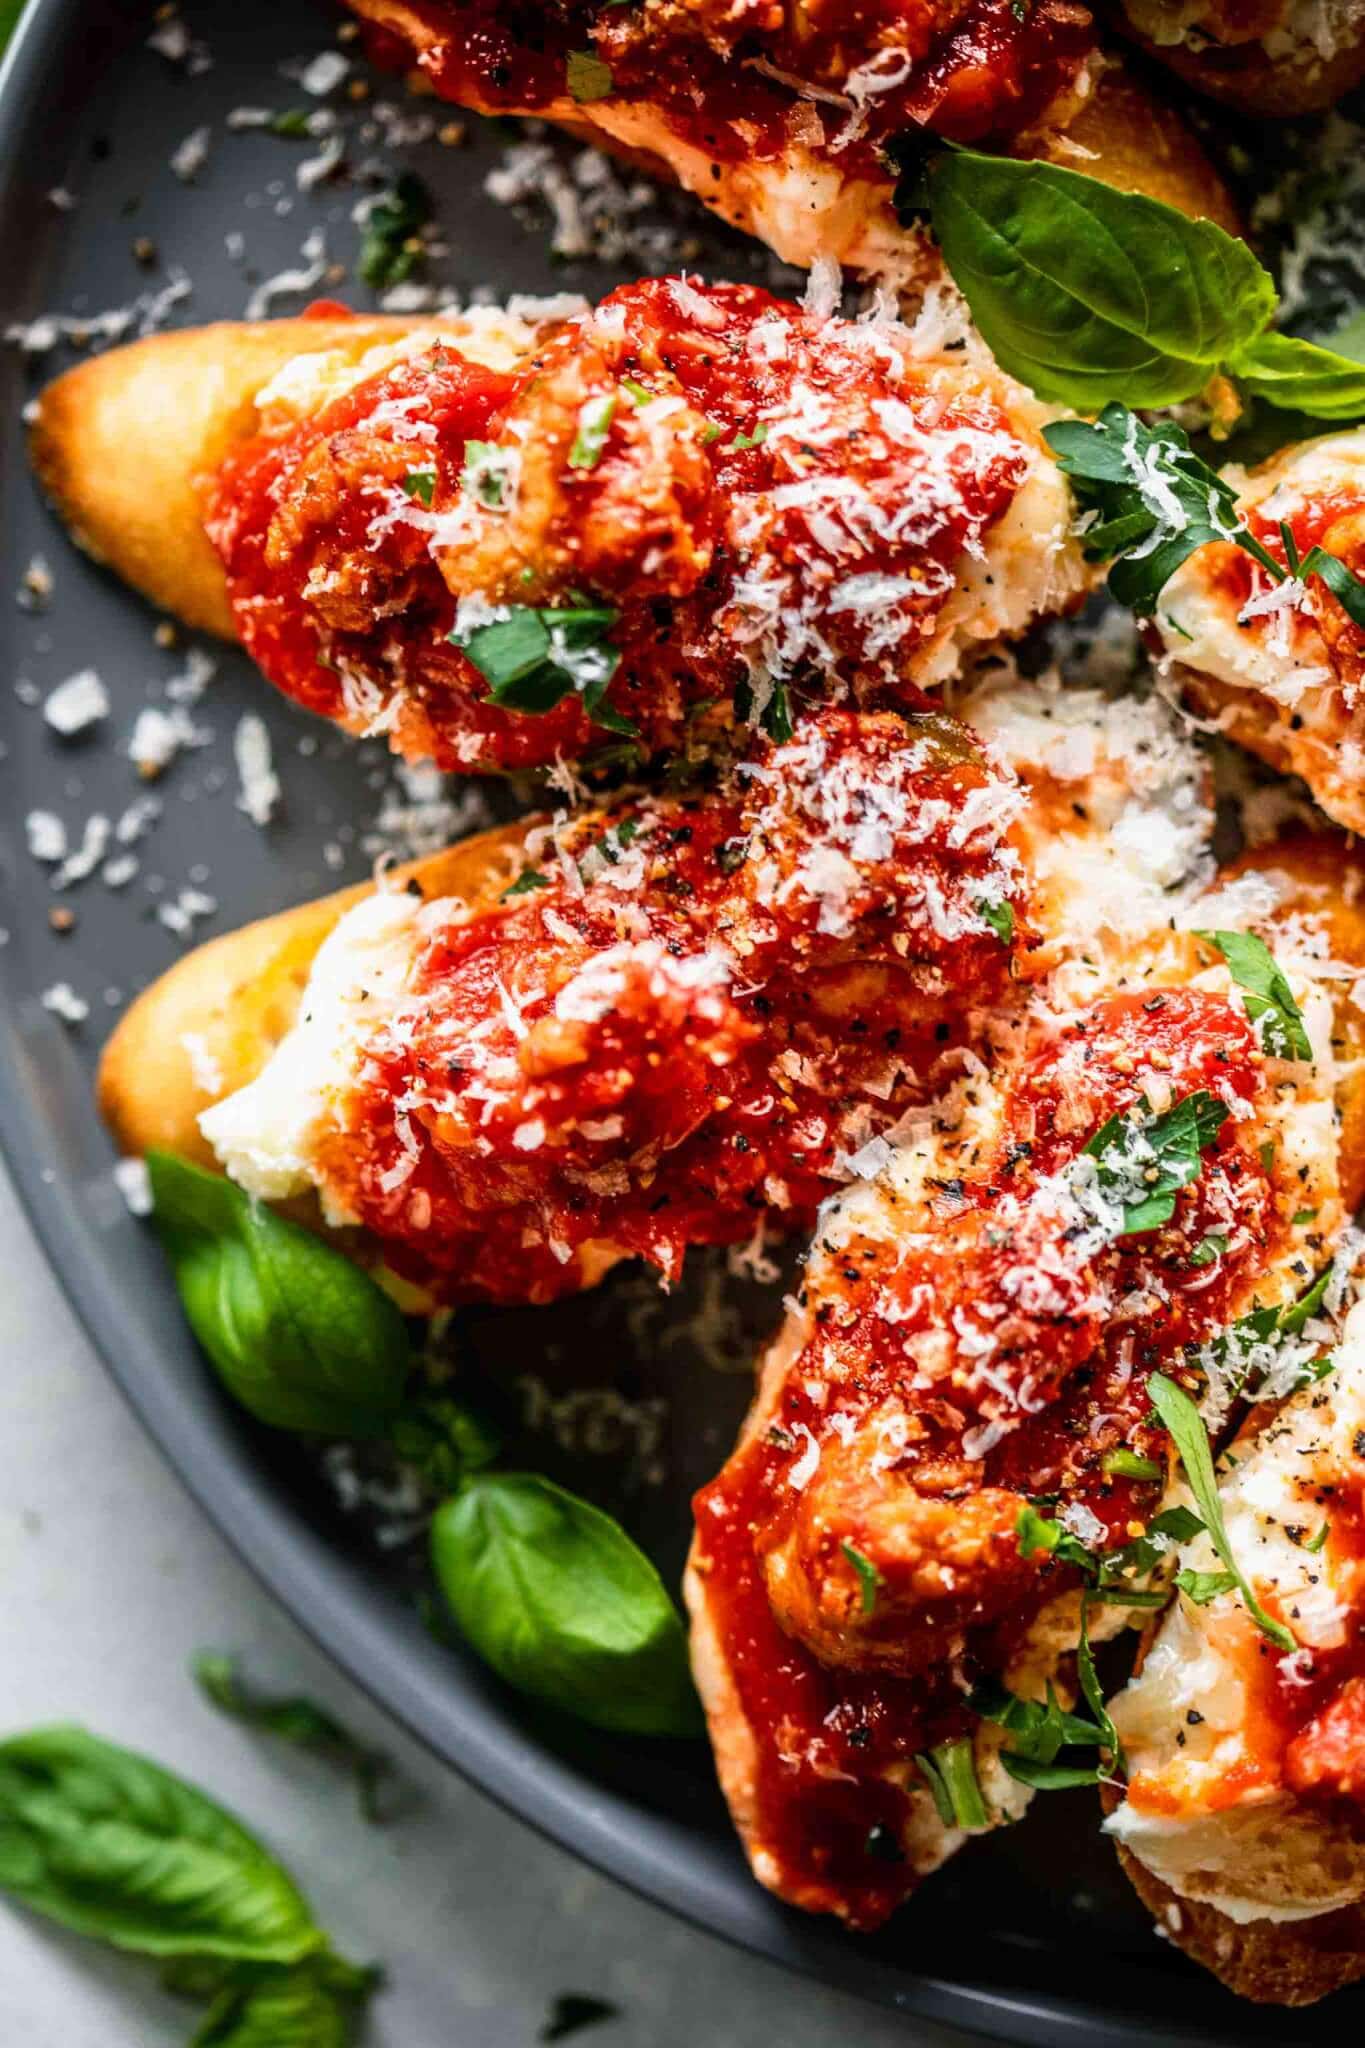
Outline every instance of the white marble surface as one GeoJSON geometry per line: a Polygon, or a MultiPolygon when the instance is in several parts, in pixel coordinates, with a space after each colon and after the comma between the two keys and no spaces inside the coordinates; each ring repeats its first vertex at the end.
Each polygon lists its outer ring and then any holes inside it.
{"type": "MultiPolygon", "coordinates": [[[[229,1553],[126,1412],[78,1328],[0,1173],[0,1731],[71,1718],[140,1748],[204,1785],[258,1829],[297,1873],[344,1952],[386,1963],[390,1986],[375,2006],[366,2048],[531,2048],[553,1996],[570,1989],[614,2000],[621,2017],[573,2038],[595,2048],[827,2048],[965,2048],[965,2039],[824,1992],[684,1927],[575,1864],[433,1763],[325,1663],[229,1553]],[[310,1693],[395,1757],[408,1795],[403,1816],[381,1831],[360,1822],[347,1787],[323,1767],[224,1722],[200,1701],[187,1676],[187,1659],[204,1643],[241,1650],[253,1677],[310,1693]]],[[[7,2048],[182,2048],[193,2029],[191,2011],[159,1993],[152,1972],[0,1905],[0,2042],[7,2048]]]]}

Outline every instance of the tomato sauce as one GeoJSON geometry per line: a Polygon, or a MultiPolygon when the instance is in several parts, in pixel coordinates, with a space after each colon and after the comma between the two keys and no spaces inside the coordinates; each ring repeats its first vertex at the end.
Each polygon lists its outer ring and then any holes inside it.
{"type": "Polygon", "coordinates": [[[843,1170],[838,1159],[901,1115],[946,1047],[962,1041],[972,1004],[999,998],[1011,963],[1034,943],[1021,904],[1010,945],[979,914],[984,896],[1021,895],[1008,847],[1011,791],[951,721],[828,712],[792,743],[756,748],[710,791],[632,800],[610,814],[540,830],[520,892],[470,916],[441,905],[422,931],[402,1012],[365,1047],[345,1117],[321,1155],[323,1186],[382,1239],[389,1263],[445,1300],[543,1300],[583,1285],[596,1246],[643,1257],[675,1276],[689,1244],[744,1242],[763,1226],[805,1223],[843,1170]],[[989,797],[979,828],[962,831],[961,807],[989,797]]]}
{"type": "Polygon", "coordinates": [[[1071,0],[965,0],[914,5],[911,0],[865,0],[848,7],[811,7],[784,14],[765,6],[641,7],[570,4],[553,13],[513,0],[419,0],[411,10],[422,26],[416,49],[386,33],[370,46],[378,62],[419,66],[440,96],[489,112],[565,111],[570,53],[590,51],[609,68],[612,101],[656,107],[674,133],[721,164],[780,158],[795,131],[804,145],[855,175],[885,177],[884,146],[899,134],[923,130],[961,142],[1006,141],[1039,122],[1074,90],[1097,45],[1091,13],[1071,0]]]}
{"type": "Polygon", "coordinates": [[[1098,1243],[1057,1187],[1091,1134],[1161,1074],[1175,1101],[1198,1090],[1253,1105],[1265,1086],[1254,1036],[1237,1001],[1175,987],[1106,1001],[1077,1019],[1005,1081],[1005,1115],[989,1148],[943,1133],[944,1179],[932,1182],[931,1221],[915,1206],[896,1230],[820,1248],[808,1290],[809,1333],[761,1426],[695,1501],[703,1600],[755,1745],[757,1816],[750,1846],[783,1896],[873,1927],[915,1886],[916,1870],[897,1854],[918,1780],[915,1754],[976,1725],[964,1697],[975,1680],[1004,1672],[1043,1604],[1080,1579],[1043,1552],[1021,1559],[1015,1526],[1025,1500],[1085,1513],[1083,1541],[1096,1550],[1121,1546],[1142,1530],[1157,1505],[1161,1483],[1106,1474],[1105,1452],[1122,1446],[1166,1469],[1166,1438],[1151,1416],[1147,1380],[1229,1321],[1231,1306],[1287,1233],[1256,1146],[1229,1116],[1164,1228],[1098,1243]],[[1189,1259],[1194,1246],[1236,1212],[1235,1246],[1211,1273],[1189,1259]],[[878,1572],[877,1599],[867,1611],[845,1544],[878,1572]]]}
{"type": "Polygon", "coordinates": [[[769,686],[780,685],[793,715],[840,694],[922,707],[916,674],[964,560],[1008,508],[1035,458],[996,402],[963,374],[955,393],[907,353],[902,330],[814,318],[756,288],[653,280],[615,292],[595,315],[557,330],[510,372],[484,368],[439,342],[368,379],[305,420],[265,426],[225,463],[211,488],[205,525],[223,560],[240,637],[266,675],[295,700],[358,731],[386,731],[397,750],[451,769],[522,769],[591,754],[613,739],[570,678],[550,709],[512,709],[490,700],[491,681],[450,638],[458,623],[526,608],[608,610],[602,645],[617,665],[604,699],[616,736],[626,722],[645,754],[680,745],[694,706],[717,697],[763,716],[769,686]],[[490,505],[470,493],[471,442],[513,466],[504,504],[490,505]],[[609,420],[586,458],[577,429],[599,404],[609,420]]]}

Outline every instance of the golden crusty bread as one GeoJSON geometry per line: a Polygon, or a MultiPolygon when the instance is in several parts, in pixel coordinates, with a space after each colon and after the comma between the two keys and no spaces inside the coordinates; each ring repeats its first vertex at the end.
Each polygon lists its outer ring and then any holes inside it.
{"type": "MultiPolygon", "coordinates": [[[[315,955],[342,915],[373,887],[365,883],[279,913],[208,942],[189,953],[141,995],[119,1023],[101,1058],[97,1087],[99,1108],[122,1151],[139,1156],[152,1148],[171,1151],[210,1167],[217,1163],[197,1124],[202,1111],[255,1078],[294,1021],[315,955]],[[211,1095],[201,1086],[198,1074],[216,1069],[221,1083],[211,1095]],[[185,1042],[187,1035],[199,1057],[193,1061],[185,1042]]],[[[394,871],[390,885],[416,884],[429,899],[454,895],[475,908],[493,902],[515,873],[532,818],[478,834],[452,847],[394,871]]]]}
{"type": "Polygon", "coordinates": [[[221,562],[203,530],[199,483],[257,428],[256,395],[291,358],[316,350],[338,350],[355,360],[377,344],[398,340],[416,324],[405,318],[299,319],[255,323],[229,322],[159,334],[90,358],[65,373],[41,393],[30,440],[31,457],[41,485],[81,546],[184,624],[235,639],[221,562]]]}
{"type": "MultiPolygon", "coordinates": [[[[774,168],[756,161],[719,161],[669,120],[661,106],[611,97],[582,103],[566,97],[525,110],[612,153],[671,177],[735,227],[769,242],[783,259],[805,268],[815,252],[810,240],[817,229],[820,249],[856,270],[888,265],[898,239],[904,266],[913,271],[910,238],[899,231],[890,204],[891,184],[844,176],[826,157],[803,157],[799,145],[791,145],[774,168]],[[803,193],[797,205],[777,203],[777,190],[794,171],[803,193]]],[[[1088,173],[1120,189],[1141,192],[1238,233],[1238,214],[1225,185],[1178,112],[1159,104],[1116,56],[1106,56],[1086,100],[1059,119],[1018,138],[1017,153],[1088,173]]],[[[438,52],[443,38],[439,18],[409,0],[346,0],[352,11],[400,38],[418,56],[438,52]]],[[[466,92],[460,103],[494,115],[510,111],[466,92]]],[[[432,90],[425,72],[412,74],[420,91],[432,90]]]]}
{"type": "MultiPolygon", "coordinates": [[[[1351,0],[1349,19],[1332,54],[1323,57],[1310,37],[1286,54],[1270,56],[1261,40],[1229,41],[1206,40],[1196,49],[1183,42],[1163,41],[1144,33],[1156,11],[1150,4],[1134,6],[1125,2],[1112,10],[1115,23],[1142,49],[1178,75],[1190,87],[1243,114],[1260,119],[1283,120],[1329,109],[1365,78],[1365,4],[1351,0]]],[[[1218,7],[1208,9],[1210,27],[1217,27],[1218,7]]],[[[1246,11],[1234,7],[1223,10],[1235,20],[1246,11]]]]}

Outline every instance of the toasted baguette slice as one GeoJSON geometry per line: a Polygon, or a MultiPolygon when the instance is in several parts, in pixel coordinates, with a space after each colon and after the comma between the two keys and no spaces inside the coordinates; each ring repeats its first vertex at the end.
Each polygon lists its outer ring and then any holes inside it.
{"type": "Polygon", "coordinates": [[[1123,0],[1115,20],[1144,50],[1177,73],[1189,86],[1238,111],[1257,118],[1286,119],[1328,109],[1365,78],[1365,5],[1362,0],[1338,0],[1334,8],[1309,8],[1297,0],[1280,0],[1278,7],[1249,9],[1235,0],[1205,0],[1191,7],[1188,0],[1123,0]],[[1326,49],[1317,39],[1325,28],[1326,49]]]}
{"type": "MultiPolygon", "coordinates": [[[[421,91],[436,89],[481,113],[532,115],[671,179],[732,225],[767,243],[783,260],[805,269],[823,255],[854,269],[914,281],[932,271],[923,237],[899,224],[892,201],[894,182],[850,174],[837,154],[811,149],[790,133],[778,155],[719,158],[659,103],[609,95],[599,100],[577,101],[568,96],[518,109],[479,95],[467,80],[443,89],[440,56],[445,37],[438,11],[409,0],[347,0],[353,11],[405,44],[417,64],[412,79],[421,91]]],[[[1084,171],[1122,190],[1138,191],[1237,231],[1237,213],[1227,189],[1179,114],[1155,101],[1115,57],[1095,57],[1077,92],[1055,116],[1017,138],[1016,153],[1084,171]]],[[[732,102],[716,119],[737,120],[732,102]]],[[[802,102],[793,94],[794,115],[802,102]]]]}
{"type": "Polygon", "coordinates": [[[291,359],[305,352],[335,350],[353,362],[377,345],[398,340],[415,324],[411,320],[298,318],[256,324],[227,322],[156,335],[87,360],[58,378],[41,395],[29,445],[39,481],[81,546],[186,625],[232,639],[236,636],[220,562],[203,529],[198,481],[221,464],[233,446],[257,431],[256,396],[291,359]]]}
{"type": "MultiPolygon", "coordinates": [[[[218,1161],[197,1127],[201,1112],[254,1079],[293,1024],[315,954],[344,913],[373,889],[367,883],[279,913],[204,944],[188,954],[140,996],[124,1016],[103,1053],[97,1083],[99,1108],[122,1151],[136,1156],[160,1148],[216,1169],[218,1161]],[[211,1093],[202,1083],[206,1074],[215,1077],[211,1093]]],[[[484,832],[395,871],[392,882],[418,888],[429,898],[456,896],[475,908],[492,902],[517,868],[519,853],[534,819],[484,832]]]]}

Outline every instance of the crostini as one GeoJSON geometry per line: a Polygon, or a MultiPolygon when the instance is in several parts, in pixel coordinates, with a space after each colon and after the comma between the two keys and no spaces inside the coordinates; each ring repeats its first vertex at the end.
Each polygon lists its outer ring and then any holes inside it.
{"type": "Polygon", "coordinates": [[[314,1197],[332,1228],[362,1228],[368,1252],[431,1302],[544,1300],[588,1285],[617,1258],[639,1255],[674,1277],[688,1247],[808,1225],[844,1160],[923,1097],[929,1075],[964,1038],[978,1004],[998,1000],[1030,934],[1012,831],[1021,792],[952,720],[828,712],[781,746],[761,739],[707,785],[496,832],[366,893],[287,913],[192,954],[134,1005],[104,1055],[102,1109],[125,1150],[160,1148],[220,1162],[249,1192],[273,1200],[314,1197]]]}
{"type": "Polygon", "coordinates": [[[918,708],[972,647],[1072,605],[1094,578],[1070,529],[1067,488],[1040,434],[1050,414],[992,364],[946,291],[912,328],[885,313],[846,321],[829,304],[794,306],[756,288],[675,280],[646,280],[567,320],[492,313],[398,325],[311,319],[160,335],[81,364],[42,394],[32,438],[37,473],[79,540],[179,617],[239,637],[273,683],[310,708],[449,770],[543,768],[631,740],[645,755],[678,748],[700,703],[719,698],[778,738],[817,703],[876,699],[918,708]]]}
{"type": "Polygon", "coordinates": [[[1219,1465],[1218,1491],[1229,1547],[1261,1610],[1291,1635],[1292,1645],[1271,1640],[1228,1575],[1206,1527],[1185,1539],[1169,1562],[1181,1575],[1171,1605],[1147,1641],[1139,1672],[1110,1705],[1127,1757],[1127,1783],[1105,1823],[1131,1879],[1165,1935],[1245,1998],[1290,2005],[1307,2004],[1365,1975],[1365,1687],[1360,1648],[1363,1604],[1361,1501],[1365,1467],[1365,1304],[1351,1309],[1340,1344],[1328,1354],[1311,1327],[1266,1371],[1264,1342],[1243,1330],[1199,1355],[1209,1368],[1206,1400],[1254,1376],[1258,1401],[1219,1465]]]}
{"type": "Polygon", "coordinates": [[[1360,0],[1222,0],[1122,0],[1115,18],[1141,45],[1197,89],[1246,114],[1262,118],[1284,118],[1328,109],[1365,78],[1365,4],[1360,0]]]}
{"type": "Polygon", "coordinates": [[[1328,815],[1351,830],[1365,830],[1365,633],[1322,577],[1291,574],[1316,545],[1325,548],[1357,579],[1365,569],[1365,429],[1353,429],[1298,443],[1250,472],[1231,467],[1222,473],[1237,494],[1237,517],[1282,573],[1278,579],[1232,541],[1210,541],[1189,556],[1162,589],[1151,629],[1172,674],[1195,709],[1216,720],[1220,730],[1277,768],[1301,776],[1328,815]]]}
{"type": "Polygon", "coordinates": [[[894,202],[898,165],[916,161],[933,138],[978,142],[1080,168],[1125,190],[1141,191],[1235,229],[1235,210],[1217,174],[1178,114],[1155,100],[1098,44],[1091,13],[1067,0],[944,0],[927,10],[891,0],[853,14],[830,7],[777,11],[755,5],[568,7],[551,16],[520,1],[348,0],[375,32],[373,51],[387,65],[411,69],[424,88],[480,112],[531,114],[669,176],[730,223],[766,242],[784,260],[806,269],[821,257],[915,286],[930,259],[918,233],[900,224],[894,202]]]}
{"type": "Polygon", "coordinates": [[[1032,1782],[1014,1747],[1027,1718],[1075,1706],[1058,1739],[1085,1743],[1091,1705],[1077,1705],[1076,1645],[1120,1628],[1152,1562],[1131,1548],[1159,1507],[1169,1454],[1146,1381],[1253,1307],[1289,1302],[1340,1242],[1365,1185],[1357,1053],[1364,1028],[1336,948],[1354,932],[1354,974],[1365,961],[1365,930],[1354,907],[1325,927],[1311,914],[1332,860],[1345,891],[1342,847],[1284,846],[1208,883],[1212,811],[1199,761],[1160,709],[1011,686],[974,711],[1010,751],[1034,798],[1019,827],[1031,873],[1039,844],[1048,852],[1054,943],[1018,966],[1034,993],[994,1013],[948,1089],[855,1161],[865,1177],[824,1206],[798,1300],[766,1361],[740,1444],[718,1479],[699,1493],[687,1587],[696,1671],[724,1788],[757,1877],[791,1903],[873,1927],[968,1836],[1018,1817],[1032,1782]],[[1304,1035],[1293,1046],[1264,1034],[1228,964],[1238,950],[1228,924],[1269,938],[1304,1035]],[[1077,1553],[1107,1561],[1110,1599],[1086,1587],[1077,1553]],[[1179,1125],[1185,1165],[1170,1174],[1168,1134],[1179,1125]]]}

